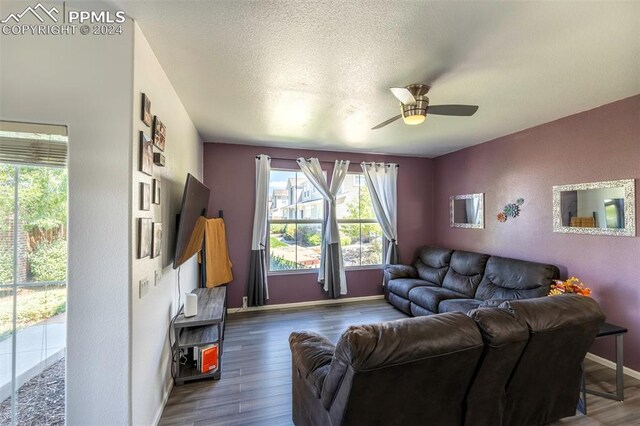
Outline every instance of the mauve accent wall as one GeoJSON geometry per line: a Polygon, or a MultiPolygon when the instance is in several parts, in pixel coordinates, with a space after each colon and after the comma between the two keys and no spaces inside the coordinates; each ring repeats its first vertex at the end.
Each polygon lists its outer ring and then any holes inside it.
{"type": "MultiPolygon", "coordinates": [[[[593,290],[593,297],[600,303],[609,321],[630,328],[625,340],[625,366],[640,372],[640,238],[599,236],[552,233],[552,189],[553,185],[635,178],[640,178],[640,95],[638,95],[434,159],[435,204],[434,243],[442,246],[554,264],[560,267],[562,276],[578,276],[593,290]],[[449,228],[449,195],[485,192],[485,230],[449,228]],[[506,203],[514,202],[519,196],[525,200],[519,217],[500,224],[495,218],[506,203]]],[[[607,338],[597,342],[593,352],[613,360],[613,339],[607,338]]]]}
{"type": "MultiPolygon", "coordinates": [[[[433,240],[432,227],[433,171],[431,159],[381,155],[261,147],[244,145],[204,143],[204,183],[212,190],[209,208],[209,217],[217,216],[219,210],[223,210],[231,260],[233,264],[234,279],[228,286],[228,307],[242,307],[242,297],[246,295],[255,197],[255,155],[266,154],[275,158],[317,157],[322,161],[351,160],[350,171],[362,171],[359,165],[362,161],[393,162],[400,165],[398,177],[398,238],[401,262],[411,262],[418,247],[433,240]]],[[[317,281],[317,272],[307,273],[269,275],[269,305],[328,299],[317,281]]],[[[378,295],[382,294],[382,272],[380,268],[347,271],[348,294],[344,298],[378,295]]],[[[294,161],[275,160],[271,161],[273,168],[300,169],[294,161]]],[[[323,163],[323,167],[330,177],[334,165],[323,163]]]]}

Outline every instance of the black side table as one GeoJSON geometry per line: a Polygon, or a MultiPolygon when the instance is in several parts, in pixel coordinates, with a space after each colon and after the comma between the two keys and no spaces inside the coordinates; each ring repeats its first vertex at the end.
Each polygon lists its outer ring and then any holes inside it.
{"type": "Polygon", "coordinates": [[[596,337],[599,338],[611,336],[615,336],[616,340],[616,386],[615,393],[603,392],[586,388],[585,374],[583,366],[583,373],[581,393],[581,401],[579,401],[578,409],[586,416],[587,412],[586,393],[618,401],[624,401],[624,384],[623,361],[623,337],[628,331],[628,329],[611,323],[604,323],[601,327],[596,337]]]}

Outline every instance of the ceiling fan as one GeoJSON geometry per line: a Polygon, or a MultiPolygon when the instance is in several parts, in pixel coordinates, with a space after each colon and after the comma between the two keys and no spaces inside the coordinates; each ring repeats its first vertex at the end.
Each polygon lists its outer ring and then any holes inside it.
{"type": "Polygon", "coordinates": [[[430,88],[430,86],[423,84],[413,84],[403,88],[392,88],[390,89],[393,94],[400,102],[401,114],[393,117],[373,127],[372,130],[378,129],[387,125],[403,117],[404,123],[408,125],[418,125],[425,121],[427,113],[430,114],[454,116],[471,116],[477,111],[479,107],[474,105],[462,105],[458,104],[440,105],[429,106],[429,99],[426,95],[430,88]]]}

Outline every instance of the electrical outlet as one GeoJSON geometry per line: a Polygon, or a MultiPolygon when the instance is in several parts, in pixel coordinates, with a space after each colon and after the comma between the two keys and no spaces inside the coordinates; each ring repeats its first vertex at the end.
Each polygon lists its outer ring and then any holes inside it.
{"type": "Polygon", "coordinates": [[[246,296],[244,296],[242,300],[242,307],[243,309],[247,309],[248,307],[248,297],[246,296]]]}
{"type": "Polygon", "coordinates": [[[139,281],[139,298],[143,297],[148,293],[149,289],[149,282],[148,278],[144,278],[139,281]]]}

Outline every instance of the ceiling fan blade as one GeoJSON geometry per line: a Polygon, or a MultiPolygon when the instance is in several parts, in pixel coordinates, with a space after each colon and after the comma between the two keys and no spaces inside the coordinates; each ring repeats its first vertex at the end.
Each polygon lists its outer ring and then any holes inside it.
{"type": "Polygon", "coordinates": [[[401,118],[401,114],[398,115],[393,117],[379,124],[372,128],[372,130],[375,130],[385,126],[401,118]]]}
{"type": "Polygon", "coordinates": [[[428,106],[427,110],[427,114],[441,115],[456,116],[471,116],[477,111],[479,107],[474,105],[466,105],[453,104],[449,105],[438,105],[428,106]]]}
{"type": "Polygon", "coordinates": [[[391,91],[396,98],[404,105],[416,105],[416,100],[410,91],[406,88],[390,88],[391,91]]]}

